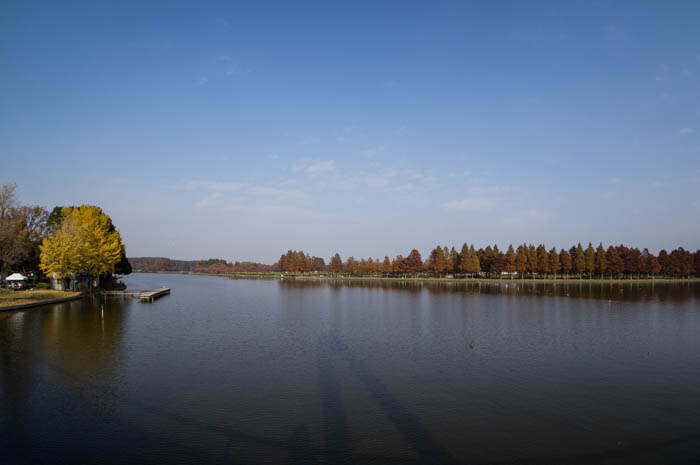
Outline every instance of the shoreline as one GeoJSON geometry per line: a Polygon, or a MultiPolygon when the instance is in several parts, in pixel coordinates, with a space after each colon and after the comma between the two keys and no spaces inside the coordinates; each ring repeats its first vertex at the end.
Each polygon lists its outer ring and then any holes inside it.
{"type": "Polygon", "coordinates": [[[696,283],[700,282],[700,278],[695,277],[687,278],[618,278],[612,279],[606,278],[602,279],[574,278],[528,278],[524,279],[518,278],[451,278],[429,277],[395,277],[373,276],[322,276],[285,274],[281,273],[267,273],[263,274],[249,273],[211,273],[189,272],[190,275],[225,277],[235,279],[273,279],[307,281],[375,281],[398,282],[428,282],[451,283],[495,283],[510,284],[525,283],[532,284],[541,283],[564,284],[614,284],[639,284],[696,283]]]}
{"type": "Polygon", "coordinates": [[[36,307],[40,306],[66,302],[80,299],[88,295],[80,293],[79,294],[61,298],[45,300],[30,302],[28,303],[5,306],[0,305],[0,312],[22,310],[36,307]]]}

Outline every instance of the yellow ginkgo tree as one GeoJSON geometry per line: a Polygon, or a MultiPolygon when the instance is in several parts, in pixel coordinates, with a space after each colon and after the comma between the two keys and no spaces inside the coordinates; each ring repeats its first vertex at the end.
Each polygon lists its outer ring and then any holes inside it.
{"type": "Polygon", "coordinates": [[[59,228],[45,238],[40,247],[41,252],[40,265],[42,269],[47,275],[59,278],[67,277],[79,272],[86,272],[92,276],[99,276],[114,271],[115,266],[120,260],[125,249],[119,231],[114,228],[109,217],[97,206],[83,205],[79,207],[64,207],[61,212],[62,221],[59,228]]]}

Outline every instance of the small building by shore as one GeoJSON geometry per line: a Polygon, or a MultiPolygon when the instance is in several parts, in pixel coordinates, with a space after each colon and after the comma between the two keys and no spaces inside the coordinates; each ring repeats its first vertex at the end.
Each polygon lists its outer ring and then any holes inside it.
{"type": "Polygon", "coordinates": [[[50,283],[51,289],[65,291],[86,292],[98,286],[99,284],[99,278],[95,278],[84,272],[79,272],[67,277],[50,277],[50,283]]]}

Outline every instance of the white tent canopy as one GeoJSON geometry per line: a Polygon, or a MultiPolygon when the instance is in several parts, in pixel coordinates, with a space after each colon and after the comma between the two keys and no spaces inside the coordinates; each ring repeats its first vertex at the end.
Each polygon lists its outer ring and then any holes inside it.
{"type": "Polygon", "coordinates": [[[24,281],[28,278],[19,273],[15,273],[11,275],[9,275],[6,279],[6,281],[24,281]]]}

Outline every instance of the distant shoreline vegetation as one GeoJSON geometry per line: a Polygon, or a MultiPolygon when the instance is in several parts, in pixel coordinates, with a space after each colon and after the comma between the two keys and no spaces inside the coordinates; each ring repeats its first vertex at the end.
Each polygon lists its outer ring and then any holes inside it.
{"type": "Polygon", "coordinates": [[[693,253],[679,247],[669,252],[661,250],[657,257],[646,249],[629,248],[623,245],[604,247],[601,243],[595,249],[591,243],[585,248],[579,243],[567,250],[523,244],[516,247],[510,245],[504,254],[496,245],[478,249],[465,243],[459,252],[454,247],[436,246],[425,261],[416,248],[405,257],[399,255],[393,259],[365,258],[358,260],[351,256],[344,261],[336,252],[327,265],[323,258],[312,256],[302,251],[289,250],[273,265],[250,262],[228,262],[222,259],[212,259],[195,261],[173,260],[162,257],[130,257],[129,261],[136,272],[169,272],[268,277],[273,273],[304,277],[348,278],[441,279],[516,279],[543,280],[572,279],[651,279],[664,278],[687,279],[700,276],[700,249],[693,253]]]}

